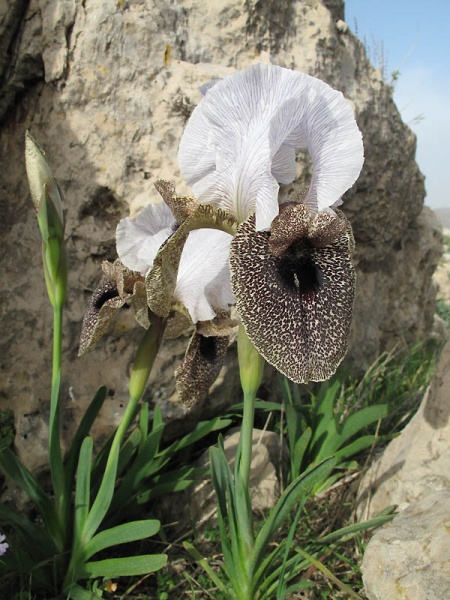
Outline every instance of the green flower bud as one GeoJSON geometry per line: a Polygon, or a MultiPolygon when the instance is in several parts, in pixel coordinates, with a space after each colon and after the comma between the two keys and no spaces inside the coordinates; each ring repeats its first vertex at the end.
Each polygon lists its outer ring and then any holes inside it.
{"type": "Polygon", "coordinates": [[[50,301],[54,307],[61,307],[65,299],[67,284],[67,264],[64,240],[64,219],[62,207],[61,194],[56,181],[53,176],[43,151],[27,130],[26,135],[26,150],[25,154],[27,175],[32,198],[37,214],[37,218],[43,241],[43,260],[45,280],[50,301]]]}
{"type": "Polygon", "coordinates": [[[238,356],[240,375],[241,386],[245,397],[255,397],[262,379],[265,362],[264,358],[259,354],[248,337],[242,324],[240,323],[238,337],[238,356]]]}

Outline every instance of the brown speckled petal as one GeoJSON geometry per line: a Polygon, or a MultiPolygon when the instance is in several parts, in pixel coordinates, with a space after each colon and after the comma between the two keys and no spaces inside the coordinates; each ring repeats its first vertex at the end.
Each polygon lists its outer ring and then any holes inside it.
{"type": "Polygon", "coordinates": [[[283,234],[292,242],[277,258],[270,250],[270,232],[255,232],[255,220],[253,216],[239,226],[238,231],[231,245],[230,263],[232,288],[237,300],[237,308],[247,334],[260,354],[270,363],[292,380],[299,383],[325,380],[333,374],[347,351],[355,287],[355,274],[350,255],[353,244],[350,225],[342,213],[334,217],[345,222],[330,225],[328,213],[310,214],[302,204],[299,209],[290,213],[291,219],[298,219],[299,223],[284,222],[285,233],[278,231],[279,241],[275,244],[278,249],[283,245],[283,234]],[[332,229],[340,233],[336,240],[325,247],[317,247],[314,242],[332,229]],[[298,238],[297,234],[306,228],[310,237],[298,238]]]}
{"type": "Polygon", "coordinates": [[[106,333],[115,314],[126,302],[131,302],[135,311],[138,322],[144,327],[148,327],[147,307],[145,286],[143,277],[139,274],[131,271],[122,265],[117,259],[113,265],[105,261],[102,265],[103,275],[98,286],[92,296],[83,319],[78,356],[82,355],[106,333]]]}
{"type": "Polygon", "coordinates": [[[180,402],[182,402],[186,407],[190,408],[205,397],[210,387],[216,379],[223,364],[228,346],[229,340],[228,336],[207,337],[195,332],[190,342],[183,362],[175,372],[176,385],[180,402]]]}

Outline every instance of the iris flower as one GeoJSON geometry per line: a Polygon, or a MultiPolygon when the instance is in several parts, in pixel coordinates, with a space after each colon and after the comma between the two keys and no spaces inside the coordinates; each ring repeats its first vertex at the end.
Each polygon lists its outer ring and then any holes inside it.
{"type": "Polygon", "coordinates": [[[192,188],[195,198],[178,198],[168,182],[158,182],[166,206],[148,207],[134,220],[124,219],[117,228],[117,249],[121,264],[145,278],[148,308],[165,317],[184,310],[190,321],[201,329],[203,323],[222,318],[234,301],[247,334],[260,354],[280,371],[296,382],[325,380],[334,372],[346,352],[354,297],[355,272],[350,258],[354,245],[350,224],[338,208],[342,196],[356,181],[363,164],[363,143],[351,107],[341,94],[316,78],[281,67],[258,64],[203,87],[204,96],[191,115],[181,140],[178,157],[182,176],[192,188]],[[312,161],[312,180],[306,194],[295,193],[285,204],[279,204],[279,185],[293,182],[297,174],[296,152],[306,148],[312,161]]]}
{"type": "Polygon", "coordinates": [[[237,301],[238,312],[248,336],[262,356],[280,371],[296,382],[319,381],[331,376],[346,353],[354,298],[355,273],[350,258],[354,245],[351,228],[343,213],[335,208],[341,204],[341,196],[357,179],[363,164],[363,143],[351,107],[341,94],[316,78],[276,66],[259,64],[209,86],[205,96],[194,111],[183,134],[178,157],[182,174],[200,202],[209,204],[233,214],[240,224],[231,246],[230,259],[232,289],[237,301]],[[297,149],[307,149],[312,161],[312,181],[306,194],[293,196],[290,202],[279,207],[279,183],[289,184],[297,177],[296,153],[297,149]]]}

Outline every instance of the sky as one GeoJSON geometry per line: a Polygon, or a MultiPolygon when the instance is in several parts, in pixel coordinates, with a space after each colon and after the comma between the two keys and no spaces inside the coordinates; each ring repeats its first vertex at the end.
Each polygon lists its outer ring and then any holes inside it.
{"type": "Polygon", "coordinates": [[[416,159],[422,172],[426,177],[425,183],[427,194],[425,203],[433,208],[450,208],[450,0],[345,0],[345,18],[350,28],[365,44],[372,62],[379,68],[384,64],[385,79],[391,83],[392,74],[398,72],[398,77],[395,83],[394,99],[403,119],[417,135],[417,152],[416,159]]]}

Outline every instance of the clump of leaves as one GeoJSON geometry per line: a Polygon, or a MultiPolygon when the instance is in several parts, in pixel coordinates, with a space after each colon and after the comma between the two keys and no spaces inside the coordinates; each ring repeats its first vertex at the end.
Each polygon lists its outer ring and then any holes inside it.
{"type": "Polygon", "coordinates": [[[441,317],[449,326],[450,324],[450,305],[445,301],[446,300],[442,298],[437,301],[436,312],[440,318],[441,317]]]}
{"type": "Polygon", "coordinates": [[[365,433],[371,425],[386,417],[388,413],[388,404],[378,404],[361,408],[345,415],[345,407],[338,400],[346,390],[338,377],[321,385],[317,394],[309,393],[305,403],[300,393],[299,386],[289,384],[287,378],[281,376],[280,380],[286,417],[287,436],[290,455],[290,481],[295,480],[310,464],[316,464],[329,457],[334,456],[338,470],[314,487],[314,492],[318,493],[330,487],[342,474],[357,467],[358,463],[352,458],[373,445],[375,441],[375,426],[372,433],[365,433]]]}

